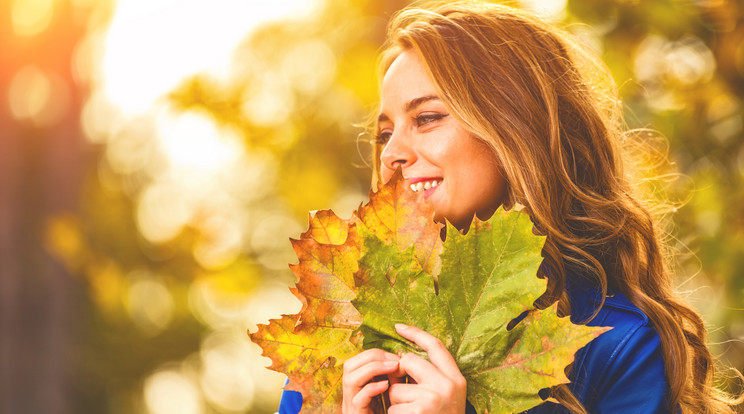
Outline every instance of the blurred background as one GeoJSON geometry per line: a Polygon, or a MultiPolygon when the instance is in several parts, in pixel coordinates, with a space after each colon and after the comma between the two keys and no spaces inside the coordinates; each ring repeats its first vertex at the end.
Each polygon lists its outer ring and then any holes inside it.
{"type": "MultiPolygon", "coordinates": [[[[287,288],[295,281],[286,264],[296,261],[288,239],[305,230],[308,210],[331,208],[344,218],[367,196],[369,147],[354,124],[362,121],[376,100],[375,58],[389,16],[409,2],[399,0],[0,0],[0,413],[274,413],[284,376],[264,368],[268,363],[245,333],[272,317],[300,310],[287,288]]],[[[668,138],[670,157],[684,177],[670,184],[673,197],[686,202],[674,216],[679,288],[707,319],[714,353],[725,364],[744,370],[744,65],[744,5],[738,0],[525,0],[518,3],[568,27],[603,57],[617,79],[631,127],[653,127],[668,138]]]]}

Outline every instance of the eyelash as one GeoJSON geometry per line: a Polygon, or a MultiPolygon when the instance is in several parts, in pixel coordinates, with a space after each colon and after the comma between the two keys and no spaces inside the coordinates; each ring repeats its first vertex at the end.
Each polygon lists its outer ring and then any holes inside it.
{"type": "Polygon", "coordinates": [[[424,114],[417,116],[414,120],[419,128],[420,127],[432,122],[437,121],[449,115],[447,114],[433,113],[435,114],[424,114]]]}
{"type": "MultiPolygon", "coordinates": [[[[413,119],[417,127],[422,127],[428,124],[442,119],[448,116],[450,114],[442,114],[436,113],[434,114],[423,114],[418,116],[413,119]]],[[[382,145],[386,144],[391,136],[391,132],[382,132],[375,137],[375,142],[382,145]]]]}

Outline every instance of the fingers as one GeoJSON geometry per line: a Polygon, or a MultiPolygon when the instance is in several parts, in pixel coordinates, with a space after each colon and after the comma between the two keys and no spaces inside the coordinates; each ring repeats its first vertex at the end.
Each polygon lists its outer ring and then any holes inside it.
{"type": "Polygon", "coordinates": [[[428,353],[429,361],[413,353],[406,354],[401,357],[378,349],[366,350],[344,362],[343,393],[343,412],[371,414],[376,397],[388,390],[391,405],[387,413],[438,412],[464,412],[467,384],[452,356],[440,340],[419,328],[398,324],[395,330],[403,337],[415,343],[428,353]],[[373,382],[377,376],[386,376],[388,380],[373,382]],[[414,383],[403,383],[405,376],[410,376],[414,383]]]}
{"type": "Polygon", "coordinates": [[[403,404],[394,405],[388,408],[387,413],[390,414],[408,414],[416,412],[416,405],[413,403],[405,403],[403,404]]]}
{"type": "Polygon", "coordinates": [[[416,354],[409,353],[403,355],[399,361],[397,369],[392,375],[397,377],[401,377],[407,375],[411,377],[416,383],[430,382],[443,377],[443,373],[438,370],[433,364],[416,354]]]}
{"type": "MultiPolygon", "coordinates": [[[[401,336],[414,342],[425,351],[426,351],[432,364],[440,370],[446,375],[453,378],[462,376],[455,361],[443,343],[438,339],[420,328],[399,324],[395,324],[396,330],[401,336]]],[[[416,380],[420,380],[413,375],[416,380]]]]}
{"type": "Polygon", "coordinates": [[[351,372],[368,363],[374,361],[382,361],[387,360],[394,361],[398,361],[399,357],[397,355],[377,349],[368,349],[356,355],[344,362],[344,372],[351,372]]]}
{"type": "Polygon", "coordinates": [[[363,411],[369,409],[374,397],[384,392],[388,387],[388,381],[386,380],[376,382],[371,382],[364,386],[352,399],[352,408],[356,411],[363,411]]]}
{"type": "Polygon", "coordinates": [[[418,396],[420,392],[420,388],[415,384],[411,384],[399,383],[390,385],[389,392],[389,396],[391,405],[395,405],[409,403],[415,401],[418,396]]]}
{"type": "Polygon", "coordinates": [[[392,413],[461,413],[465,411],[465,400],[466,390],[457,388],[450,382],[445,381],[434,384],[394,384],[389,387],[390,407],[387,412],[392,413]]]}
{"type": "Polygon", "coordinates": [[[374,378],[378,376],[386,376],[398,370],[398,356],[376,349],[371,349],[363,352],[351,358],[344,363],[343,386],[343,413],[371,413],[370,405],[375,397],[389,388],[389,380],[375,382],[374,378]]]}
{"type": "Polygon", "coordinates": [[[346,371],[345,369],[343,380],[344,384],[344,388],[348,388],[351,393],[356,393],[363,388],[366,384],[371,382],[376,376],[386,376],[398,370],[398,362],[386,360],[387,361],[372,361],[352,371],[346,371]]]}

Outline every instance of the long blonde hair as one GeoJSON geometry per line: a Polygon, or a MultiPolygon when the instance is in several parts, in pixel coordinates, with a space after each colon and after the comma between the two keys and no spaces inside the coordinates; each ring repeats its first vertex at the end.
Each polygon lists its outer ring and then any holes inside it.
{"type": "MultiPolygon", "coordinates": [[[[475,136],[487,143],[502,166],[508,185],[507,207],[514,203],[525,205],[538,230],[547,236],[543,254],[549,271],[547,292],[536,303],[541,307],[559,301],[560,307],[570,313],[565,287],[566,273],[589,278],[601,291],[603,302],[608,290],[621,292],[649,317],[660,337],[670,393],[669,408],[680,406],[683,413],[733,412],[730,406],[739,402],[713,388],[714,363],[706,344],[707,333],[700,315],[675,294],[657,220],[635,194],[624,153],[638,142],[634,135],[626,132],[614,82],[603,64],[573,40],[571,36],[528,13],[505,6],[482,3],[446,3],[429,10],[405,9],[392,18],[379,67],[380,80],[396,57],[408,49],[419,53],[443,100],[461,123],[475,136]]],[[[564,386],[552,390],[552,396],[574,412],[586,412],[576,397],[564,386]]],[[[374,180],[379,180],[381,143],[374,146],[374,180]]]]}

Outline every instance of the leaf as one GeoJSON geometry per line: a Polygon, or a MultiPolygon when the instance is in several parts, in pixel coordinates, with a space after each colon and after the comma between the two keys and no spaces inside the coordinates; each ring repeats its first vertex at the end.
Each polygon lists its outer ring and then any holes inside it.
{"type": "MultiPolygon", "coordinates": [[[[321,244],[312,239],[290,240],[299,260],[298,264],[289,266],[298,277],[298,282],[292,292],[300,299],[303,304],[298,324],[302,325],[309,324],[314,326],[337,327],[356,329],[362,321],[358,312],[351,303],[355,295],[354,275],[358,266],[359,250],[353,238],[349,242],[341,245],[321,244]]],[[[351,234],[355,233],[352,227],[351,234]]]]}
{"type": "Polygon", "coordinates": [[[250,334],[251,340],[263,349],[263,355],[271,357],[272,363],[269,368],[287,375],[289,380],[285,388],[303,393],[303,412],[318,413],[341,413],[343,361],[360,352],[360,335],[351,329],[328,327],[309,327],[297,330],[298,315],[285,315],[280,319],[272,319],[268,325],[259,325],[257,332],[250,334]]]}
{"type": "Polygon", "coordinates": [[[538,311],[533,308],[533,301],[545,290],[545,281],[536,277],[543,239],[531,233],[532,224],[526,214],[500,210],[487,222],[475,220],[466,236],[450,225],[446,243],[440,239],[441,226],[433,221],[433,207],[424,201],[423,194],[411,191],[399,170],[392,178],[347,220],[340,219],[330,209],[309,214],[309,228],[296,240],[290,240],[300,262],[289,266],[299,279],[292,291],[304,305],[299,313],[272,320],[250,336],[272,360],[271,369],[287,374],[289,382],[286,388],[303,393],[303,413],[341,413],[343,363],[364,348],[377,347],[394,352],[414,352],[427,356],[421,349],[396,334],[393,324],[403,323],[420,327],[440,338],[454,357],[468,382],[468,398],[479,412],[500,413],[519,412],[540,403],[538,390],[568,381],[563,372],[577,350],[604,330],[572,325],[567,318],[557,318],[554,308],[538,311]],[[523,319],[507,332],[506,325],[520,315],[523,319]]]}
{"type": "Polygon", "coordinates": [[[466,236],[450,225],[442,256],[442,271],[439,277],[439,295],[435,294],[433,279],[410,259],[415,253],[415,246],[402,252],[394,252],[370,235],[364,234],[364,242],[370,252],[361,258],[358,280],[364,283],[353,303],[363,316],[364,348],[378,347],[393,352],[414,352],[424,356],[423,351],[395,333],[394,324],[401,323],[419,327],[439,338],[454,357],[468,384],[468,399],[478,412],[499,413],[521,412],[542,402],[537,392],[541,389],[568,382],[563,370],[573,359],[574,352],[607,329],[572,325],[568,318],[557,318],[555,307],[540,311],[533,309],[533,302],[544,292],[546,283],[535,276],[542,259],[540,254],[544,238],[532,234],[532,224],[526,214],[517,212],[507,213],[500,209],[487,223],[475,219],[466,236]],[[511,330],[506,329],[509,322],[526,312],[528,316],[511,330]]]}
{"type": "Polygon", "coordinates": [[[314,211],[309,213],[309,229],[301,235],[301,239],[311,239],[322,244],[328,244],[341,245],[346,241],[349,229],[349,222],[340,218],[331,210],[314,211]]]}
{"type": "Polygon", "coordinates": [[[415,192],[411,190],[407,181],[403,179],[401,169],[397,169],[389,181],[379,189],[377,193],[370,192],[370,200],[368,204],[358,209],[352,218],[359,225],[376,236],[380,240],[387,244],[396,246],[402,250],[412,245],[416,245],[415,258],[424,270],[435,277],[439,273],[442,248],[440,236],[441,225],[434,222],[434,210],[431,204],[424,202],[423,192],[415,192]]]}
{"type": "Polygon", "coordinates": [[[263,355],[271,357],[272,363],[270,369],[287,374],[289,381],[285,389],[297,391],[303,394],[303,413],[341,413],[343,362],[361,351],[361,334],[356,330],[361,323],[360,313],[350,304],[355,295],[354,274],[358,268],[359,251],[355,237],[355,228],[349,221],[340,219],[329,210],[309,214],[309,230],[302,234],[300,240],[290,240],[300,262],[289,266],[298,278],[296,285],[291,290],[304,305],[297,315],[285,315],[280,319],[271,320],[268,325],[259,325],[257,332],[250,334],[251,340],[263,348],[263,355]]]}

